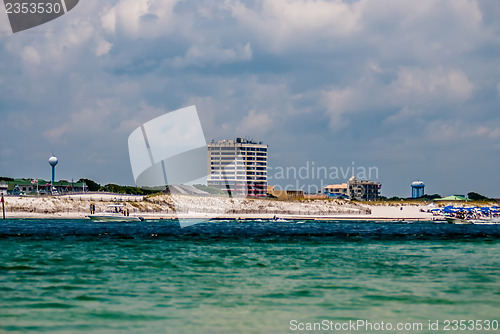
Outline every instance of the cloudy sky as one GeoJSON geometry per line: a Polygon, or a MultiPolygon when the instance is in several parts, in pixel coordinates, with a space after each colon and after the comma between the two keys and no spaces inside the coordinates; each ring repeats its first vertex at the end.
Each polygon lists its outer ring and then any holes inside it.
{"type": "MultiPolygon", "coordinates": [[[[198,108],[207,140],[245,136],[269,144],[271,168],[302,167],[308,163],[329,168],[376,167],[384,196],[410,196],[410,182],[419,178],[427,184],[426,193],[459,194],[475,191],[490,196],[500,196],[500,2],[487,0],[428,0],[424,1],[374,0],[347,1],[267,0],[259,1],[81,0],[77,7],[62,17],[43,25],[20,33],[12,34],[3,6],[0,15],[0,176],[50,178],[48,158],[53,152],[58,156],[57,179],[90,178],[102,183],[134,184],[128,154],[127,137],[139,125],[167,112],[194,104],[198,108]]],[[[326,183],[342,183],[341,179],[322,181],[326,183]]],[[[320,179],[306,182],[320,184],[320,179]]],[[[295,180],[278,180],[287,184],[295,180]]]]}

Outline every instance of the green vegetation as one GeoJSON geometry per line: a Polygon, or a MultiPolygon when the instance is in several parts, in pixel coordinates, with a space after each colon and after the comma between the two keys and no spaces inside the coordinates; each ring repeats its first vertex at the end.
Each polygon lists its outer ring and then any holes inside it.
{"type": "Polygon", "coordinates": [[[159,191],[145,189],[131,186],[123,186],[115,184],[108,184],[103,187],[99,190],[103,190],[108,192],[125,194],[138,195],[149,195],[157,192],[159,191]]]}
{"type": "Polygon", "coordinates": [[[426,194],[423,196],[416,199],[418,200],[427,201],[431,201],[435,199],[441,198],[443,197],[439,194],[435,194],[429,195],[430,194],[426,194]]]}
{"type": "Polygon", "coordinates": [[[217,188],[200,184],[195,184],[194,187],[202,191],[204,191],[210,194],[221,195],[222,195],[225,193],[217,188]]]}
{"type": "Polygon", "coordinates": [[[83,182],[85,183],[88,190],[89,191],[100,191],[98,190],[102,187],[99,184],[92,180],[84,178],[81,178],[77,181],[79,182],[83,182]]]}
{"type": "Polygon", "coordinates": [[[430,195],[426,194],[425,195],[418,198],[406,197],[408,198],[403,198],[395,196],[388,198],[381,196],[379,197],[379,201],[392,201],[390,202],[397,201],[421,201],[426,202],[431,201],[438,198],[442,198],[442,196],[438,194],[434,194],[430,195]]]}
{"type": "MultiPolygon", "coordinates": [[[[380,201],[391,202],[397,201],[414,202],[419,201],[424,202],[428,202],[432,201],[436,199],[443,198],[442,196],[438,194],[434,194],[430,195],[429,194],[425,194],[424,196],[417,198],[408,197],[406,198],[401,198],[396,196],[388,198],[382,196],[381,195],[379,199],[380,201]]],[[[467,195],[468,199],[472,201],[493,201],[495,200],[474,192],[469,192],[467,195]]]]}
{"type": "Polygon", "coordinates": [[[470,200],[477,201],[486,201],[491,200],[487,197],[482,195],[475,192],[469,192],[467,195],[470,200]]]}
{"type": "Polygon", "coordinates": [[[77,182],[85,182],[87,187],[88,191],[94,191],[92,192],[100,191],[104,191],[108,192],[124,194],[141,195],[148,195],[159,192],[165,188],[157,189],[149,189],[141,188],[130,186],[123,186],[115,184],[109,184],[102,186],[98,183],[90,179],[82,178],[77,182]]]}
{"type": "Polygon", "coordinates": [[[3,181],[14,181],[14,178],[6,177],[0,177],[0,182],[3,181]]]}

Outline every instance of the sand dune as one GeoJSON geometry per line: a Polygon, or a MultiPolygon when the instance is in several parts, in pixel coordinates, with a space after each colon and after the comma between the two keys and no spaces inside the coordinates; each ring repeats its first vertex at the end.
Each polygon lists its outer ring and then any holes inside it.
{"type": "Polygon", "coordinates": [[[12,218],[83,218],[90,213],[90,203],[94,204],[97,212],[104,211],[109,204],[118,202],[124,205],[132,215],[138,215],[148,218],[203,217],[243,217],[268,218],[276,216],[285,217],[321,217],[353,219],[364,219],[429,220],[433,218],[432,214],[423,211],[424,206],[375,206],[340,200],[284,201],[261,199],[233,198],[212,196],[206,197],[199,197],[183,195],[163,195],[149,197],[99,193],[58,196],[24,197],[5,197],[6,216],[12,218]]]}

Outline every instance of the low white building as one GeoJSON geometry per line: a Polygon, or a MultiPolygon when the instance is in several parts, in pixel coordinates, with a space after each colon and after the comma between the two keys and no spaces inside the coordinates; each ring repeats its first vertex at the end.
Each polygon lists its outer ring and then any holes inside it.
{"type": "Polygon", "coordinates": [[[0,181],[0,194],[7,195],[8,187],[7,182],[6,184],[3,180],[1,183],[0,181]]]}
{"type": "Polygon", "coordinates": [[[324,192],[328,197],[339,198],[348,198],[347,188],[348,189],[347,183],[343,183],[341,184],[336,184],[328,185],[324,187],[324,192]]]}

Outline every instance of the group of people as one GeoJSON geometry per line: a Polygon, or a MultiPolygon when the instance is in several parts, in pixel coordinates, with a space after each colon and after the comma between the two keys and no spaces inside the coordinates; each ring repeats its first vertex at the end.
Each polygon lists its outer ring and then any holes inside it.
{"type": "Polygon", "coordinates": [[[460,211],[449,214],[451,217],[455,217],[461,219],[482,219],[489,218],[498,217],[498,214],[496,214],[489,212],[488,213],[484,212],[483,212],[460,211]]]}
{"type": "MultiPolygon", "coordinates": [[[[117,213],[121,213],[125,216],[129,216],[130,214],[130,212],[128,208],[124,208],[124,209],[116,207],[114,209],[116,214],[117,213]]],[[[90,206],[90,214],[95,214],[96,209],[96,205],[93,203],[91,203],[90,206]]]]}
{"type": "Polygon", "coordinates": [[[434,215],[443,215],[457,218],[462,219],[483,219],[496,218],[500,216],[500,208],[496,206],[490,207],[455,207],[450,205],[445,207],[440,208],[436,208],[429,210],[434,215]]]}

